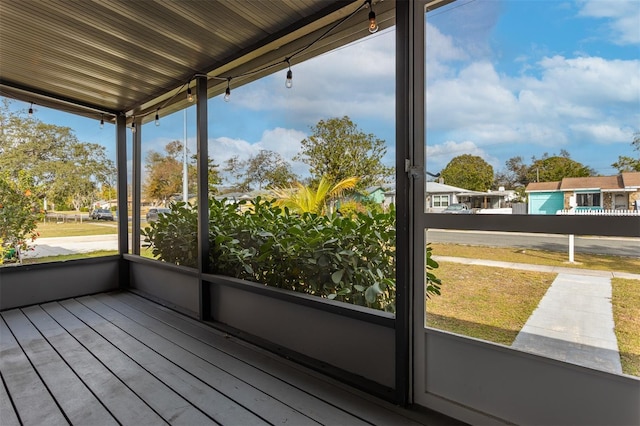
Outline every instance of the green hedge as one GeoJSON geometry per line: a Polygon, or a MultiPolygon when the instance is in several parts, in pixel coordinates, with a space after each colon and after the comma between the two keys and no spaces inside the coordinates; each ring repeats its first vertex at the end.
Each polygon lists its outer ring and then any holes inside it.
{"type": "MultiPolygon", "coordinates": [[[[335,215],[297,214],[277,206],[271,201],[258,198],[250,203],[229,203],[225,200],[210,200],[209,238],[212,273],[235,277],[267,285],[388,311],[395,312],[395,212],[366,214],[360,212],[351,218],[335,215]]],[[[159,259],[180,265],[197,267],[197,212],[190,204],[175,203],[170,214],[162,215],[142,231],[146,244],[159,259]]],[[[430,292],[437,293],[438,279],[432,283],[430,292]]],[[[427,259],[437,266],[431,259],[429,250],[427,259]]]]}

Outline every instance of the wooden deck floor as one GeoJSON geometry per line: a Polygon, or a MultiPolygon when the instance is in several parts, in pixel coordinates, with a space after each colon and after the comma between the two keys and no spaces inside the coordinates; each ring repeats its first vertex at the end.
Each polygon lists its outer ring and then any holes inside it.
{"type": "Polygon", "coordinates": [[[91,296],[1,312],[0,331],[0,425],[108,425],[112,424],[139,425],[179,424],[190,425],[220,424],[225,425],[393,425],[444,424],[434,413],[433,422],[422,413],[403,410],[334,382],[306,369],[130,293],[123,292],[91,296]]]}

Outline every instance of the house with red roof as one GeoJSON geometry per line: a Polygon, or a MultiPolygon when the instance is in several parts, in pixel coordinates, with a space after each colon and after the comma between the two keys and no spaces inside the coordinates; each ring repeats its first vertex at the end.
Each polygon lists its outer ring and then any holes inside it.
{"type": "Polygon", "coordinates": [[[590,177],[565,178],[560,181],[550,182],[533,182],[528,184],[525,191],[528,196],[528,214],[555,214],[560,210],[636,210],[640,210],[640,172],[624,172],[618,175],[590,177]]]}

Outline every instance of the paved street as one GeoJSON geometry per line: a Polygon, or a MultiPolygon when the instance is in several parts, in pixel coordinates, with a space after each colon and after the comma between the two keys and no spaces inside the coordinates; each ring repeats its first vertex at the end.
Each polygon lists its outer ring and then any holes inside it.
{"type": "MultiPolygon", "coordinates": [[[[568,236],[563,235],[519,233],[471,231],[429,230],[427,235],[428,241],[435,242],[490,246],[497,247],[513,247],[564,252],[568,252],[568,236]]],[[[25,257],[39,257],[104,250],[117,250],[117,235],[105,235],[50,238],[37,238],[35,251],[30,251],[25,257]]],[[[622,256],[640,257],[640,239],[636,238],[610,237],[585,237],[575,236],[575,249],[576,253],[604,254],[622,256]]]]}
{"type": "MultiPolygon", "coordinates": [[[[496,247],[513,247],[527,249],[534,249],[563,252],[568,252],[568,243],[569,239],[567,235],[481,231],[427,230],[427,240],[433,242],[489,246],[496,247]]],[[[575,252],[608,255],[640,257],[640,238],[608,237],[575,236],[575,252]]]]}

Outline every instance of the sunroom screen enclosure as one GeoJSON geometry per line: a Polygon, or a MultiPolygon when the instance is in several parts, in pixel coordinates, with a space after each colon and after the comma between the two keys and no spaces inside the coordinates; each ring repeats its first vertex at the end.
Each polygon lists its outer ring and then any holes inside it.
{"type": "Polygon", "coordinates": [[[401,404],[416,403],[470,422],[538,422],[535,413],[545,412],[554,423],[605,419],[612,424],[637,423],[640,419],[636,403],[640,396],[640,383],[635,378],[605,374],[532,355],[517,355],[481,342],[424,328],[424,228],[583,234],[597,228],[600,235],[640,237],[638,218],[564,217],[467,217],[424,213],[424,105],[424,36],[425,12],[450,2],[396,1],[351,2],[347,1],[207,1],[183,2],[164,1],[84,3],[63,0],[50,2],[0,1],[0,85],[1,95],[90,117],[99,122],[102,117],[116,125],[118,180],[118,200],[126,200],[128,178],[133,186],[132,211],[140,211],[140,131],[133,136],[132,152],[128,155],[127,136],[133,123],[139,128],[159,115],[175,112],[188,105],[187,92],[195,95],[198,157],[197,222],[198,268],[186,268],[139,257],[139,250],[140,230],[139,215],[133,214],[131,233],[128,229],[127,203],[118,204],[119,255],[112,257],[0,269],[0,310],[9,309],[118,289],[130,290],[385,399],[401,404]],[[270,73],[287,69],[287,59],[294,55],[294,64],[366,36],[371,4],[382,28],[396,24],[396,194],[397,218],[396,315],[270,288],[208,273],[207,147],[207,98],[225,93],[231,75],[235,84],[245,84],[270,73]],[[609,401],[606,415],[599,409],[602,400],[609,401]],[[127,163],[134,164],[130,178],[127,174],[127,163]]]}

